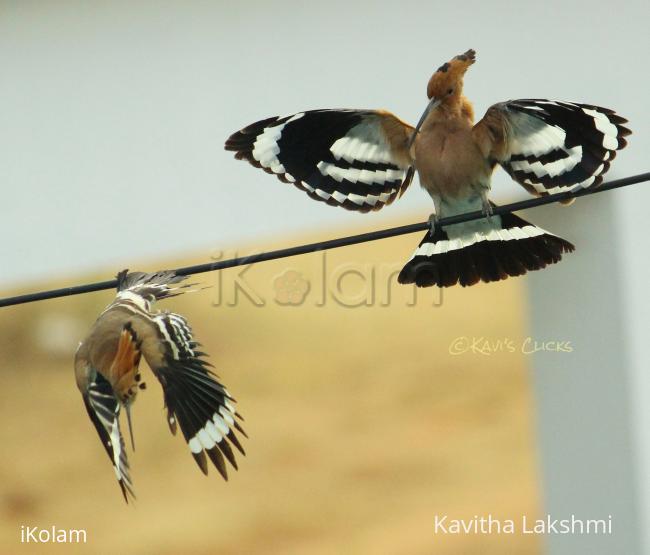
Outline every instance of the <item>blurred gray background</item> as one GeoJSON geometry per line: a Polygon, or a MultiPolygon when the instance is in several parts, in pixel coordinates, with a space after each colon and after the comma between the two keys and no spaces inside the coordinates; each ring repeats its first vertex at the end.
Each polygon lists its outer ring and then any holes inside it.
{"type": "MultiPolygon", "coordinates": [[[[475,47],[479,59],[466,76],[465,89],[480,116],[490,104],[511,98],[544,97],[610,106],[629,119],[635,133],[608,175],[609,179],[648,171],[649,2],[383,2],[84,2],[75,0],[54,2],[0,2],[0,179],[3,189],[0,287],[25,287],[40,280],[105,269],[107,273],[138,260],[144,270],[149,260],[204,250],[207,259],[213,251],[280,238],[288,245],[301,243],[303,232],[320,232],[327,239],[357,226],[367,229],[426,219],[431,209],[429,198],[415,184],[401,201],[379,213],[364,217],[307,200],[305,195],[234,159],[221,147],[227,135],[247,124],[268,116],[324,107],[385,108],[414,123],[426,104],[425,87],[431,72],[453,55],[475,47]]],[[[550,277],[543,272],[530,278],[531,323],[534,333],[572,339],[580,348],[569,368],[558,368],[542,354],[535,360],[535,373],[546,510],[595,518],[613,510],[618,539],[608,542],[550,537],[547,548],[554,553],[649,553],[650,463],[650,372],[647,230],[648,183],[581,201],[571,209],[530,211],[527,216],[580,244],[582,254],[577,266],[564,266],[550,277]]],[[[503,201],[526,197],[500,170],[494,178],[494,198],[503,201]]]]}

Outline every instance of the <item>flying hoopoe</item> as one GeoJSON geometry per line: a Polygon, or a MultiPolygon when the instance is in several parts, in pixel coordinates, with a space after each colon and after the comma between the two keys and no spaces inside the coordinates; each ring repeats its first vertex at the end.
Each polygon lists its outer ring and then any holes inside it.
{"type": "Polygon", "coordinates": [[[230,136],[225,145],[226,150],[306,192],[313,199],[360,212],[379,210],[406,192],[416,169],[421,183],[433,199],[435,211],[430,220],[432,227],[398,277],[399,282],[427,286],[473,285],[480,281],[489,282],[520,275],[559,261],[563,253],[574,251],[574,245],[512,214],[492,216],[492,204],[488,199],[492,173],[498,162],[517,183],[536,196],[599,185],[617,151],[623,148],[631,131],[621,124],[628,122],[611,110],[591,105],[540,99],[512,100],[493,105],[475,126],[473,107],[463,93],[463,77],[475,60],[475,50],[469,50],[439,67],[428,82],[427,95],[430,101],[416,128],[382,110],[311,110],[284,117],[274,117],[256,122],[230,136]],[[436,225],[439,218],[482,209],[486,219],[441,227],[436,225]]]}
{"type": "Polygon", "coordinates": [[[211,365],[205,358],[206,354],[197,349],[201,345],[193,339],[192,330],[183,316],[167,311],[151,311],[155,301],[182,294],[190,285],[177,285],[186,278],[169,270],[150,274],[125,270],[119,273],[116,299],[103,311],[75,354],[75,376],[89,416],[95,427],[112,463],[125,500],[134,496],[124,442],[120,427],[119,418],[122,407],[126,410],[131,441],[133,447],[130,410],[139,389],[144,389],[139,369],[139,362],[142,354],[162,386],[170,431],[175,434],[178,423],[193,456],[202,471],[207,474],[207,454],[221,475],[228,480],[224,456],[236,470],[237,465],[230,443],[245,454],[233,430],[246,435],[237,420],[242,418],[235,410],[233,398],[209,369],[211,365]]]}

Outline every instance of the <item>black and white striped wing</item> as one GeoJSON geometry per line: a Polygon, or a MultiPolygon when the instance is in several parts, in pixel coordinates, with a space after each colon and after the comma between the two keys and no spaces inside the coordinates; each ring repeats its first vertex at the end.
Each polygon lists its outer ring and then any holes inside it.
{"type": "Polygon", "coordinates": [[[120,410],[120,404],[114,393],[110,384],[101,374],[97,373],[94,381],[90,383],[86,392],[83,397],[85,406],[90,418],[93,423],[111,461],[122,492],[126,501],[135,497],[129,472],[129,467],[123,437],[120,430],[119,418],[120,410]]]}
{"type": "Polygon", "coordinates": [[[412,163],[407,146],[413,128],[388,112],[364,110],[312,110],[285,117],[274,117],[254,123],[230,136],[225,145],[226,150],[233,151],[237,159],[243,159],[271,174],[275,174],[281,181],[293,184],[314,199],[331,205],[361,212],[377,210],[391,203],[407,189],[413,177],[412,163]]]}
{"type": "Polygon", "coordinates": [[[143,353],[162,385],[170,430],[174,433],[178,424],[199,467],[207,475],[207,464],[206,453],[222,476],[227,480],[227,473],[224,457],[237,469],[237,465],[231,444],[244,454],[234,430],[246,435],[237,420],[241,418],[234,406],[234,400],[209,369],[211,364],[205,360],[205,353],[198,350],[199,345],[193,338],[191,328],[182,316],[167,311],[152,317],[158,337],[143,341],[143,353]],[[161,347],[163,354],[160,358],[161,347]]]}
{"type": "Polygon", "coordinates": [[[495,111],[505,119],[506,143],[504,156],[497,159],[514,180],[536,195],[562,192],[574,189],[599,186],[617,152],[628,144],[624,137],[632,132],[622,125],[628,121],[611,110],[597,106],[541,99],[526,99],[506,102],[492,106],[484,119],[488,118],[491,111],[495,111]]]}

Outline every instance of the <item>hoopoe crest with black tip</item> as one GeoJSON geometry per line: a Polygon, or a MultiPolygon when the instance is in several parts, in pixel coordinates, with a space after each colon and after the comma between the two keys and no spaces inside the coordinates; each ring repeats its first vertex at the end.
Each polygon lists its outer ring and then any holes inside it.
{"type": "Polygon", "coordinates": [[[595,105],[539,99],[510,100],[492,105],[476,125],[472,105],[463,94],[464,75],[477,58],[474,50],[469,50],[440,65],[427,84],[429,103],[415,128],[384,110],[311,110],[284,117],[273,117],[256,122],[231,135],[224,146],[228,151],[301,190],[317,201],[361,212],[377,211],[406,192],[416,170],[421,184],[433,199],[434,211],[430,219],[431,228],[397,278],[399,282],[427,286],[471,285],[522,275],[560,261],[563,254],[574,250],[573,244],[518,217],[493,215],[493,203],[488,199],[494,168],[498,165],[535,197],[600,185],[617,152],[627,145],[625,137],[631,133],[624,125],[627,121],[610,110],[595,105]],[[438,219],[481,209],[486,219],[440,227],[438,219]]]}
{"type": "Polygon", "coordinates": [[[185,293],[190,286],[180,283],[187,278],[169,270],[155,273],[130,272],[124,271],[118,274],[118,291],[115,299],[100,315],[87,336],[80,344],[75,356],[75,376],[88,414],[112,463],[118,481],[126,502],[135,497],[119,418],[122,407],[126,410],[132,448],[135,444],[131,424],[131,409],[139,390],[146,389],[138,366],[142,356],[162,386],[168,424],[174,435],[179,427],[197,464],[206,475],[208,457],[225,480],[228,476],[225,459],[237,470],[237,464],[232,447],[245,454],[235,432],[247,436],[239,423],[242,419],[235,408],[235,401],[213,372],[186,319],[181,315],[166,311],[154,311],[153,302],[185,293]]]}

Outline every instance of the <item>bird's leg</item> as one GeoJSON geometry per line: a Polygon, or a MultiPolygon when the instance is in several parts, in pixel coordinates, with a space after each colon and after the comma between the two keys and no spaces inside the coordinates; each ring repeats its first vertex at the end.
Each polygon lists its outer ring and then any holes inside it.
{"type": "Polygon", "coordinates": [[[482,213],[490,223],[493,213],[493,209],[492,205],[489,200],[487,191],[482,189],[481,193],[482,205],[482,213]]]}
{"type": "Polygon", "coordinates": [[[432,234],[436,231],[435,230],[438,225],[439,219],[438,215],[435,212],[431,213],[428,219],[428,223],[430,228],[431,235],[432,234]]]}
{"type": "Polygon", "coordinates": [[[429,217],[428,221],[431,235],[435,233],[436,228],[439,226],[440,214],[440,206],[441,202],[439,196],[431,194],[434,205],[434,211],[429,217]]]}

